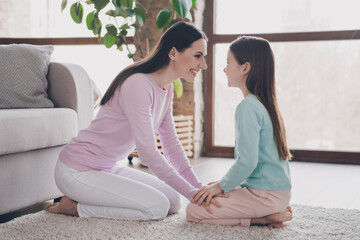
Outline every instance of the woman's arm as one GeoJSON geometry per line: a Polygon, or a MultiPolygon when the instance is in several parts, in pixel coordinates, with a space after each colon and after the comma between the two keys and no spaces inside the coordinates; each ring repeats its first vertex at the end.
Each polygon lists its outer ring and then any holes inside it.
{"type": "Polygon", "coordinates": [[[203,186],[198,179],[195,174],[186,155],[182,145],[179,140],[177,136],[174,122],[173,117],[172,104],[172,100],[168,108],[165,116],[158,130],[159,135],[164,154],[165,157],[183,178],[187,180],[190,184],[196,188],[202,188],[203,186]]]}
{"type": "Polygon", "coordinates": [[[153,92],[146,79],[139,79],[133,78],[125,81],[120,88],[120,96],[118,101],[127,117],[131,127],[136,146],[141,162],[151,170],[155,175],[191,201],[193,193],[198,189],[195,188],[181,177],[178,173],[168,162],[165,158],[159,151],[157,148],[151,111],[153,92]]]}

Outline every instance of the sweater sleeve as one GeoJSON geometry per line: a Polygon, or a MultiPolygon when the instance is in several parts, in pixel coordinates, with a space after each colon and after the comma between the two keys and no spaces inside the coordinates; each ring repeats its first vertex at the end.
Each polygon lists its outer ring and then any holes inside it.
{"type": "Polygon", "coordinates": [[[244,103],[240,103],[236,111],[235,118],[235,162],[225,175],[220,181],[220,185],[225,192],[228,192],[234,189],[238,186],[248,177],[249,177],[256,167],[258,163],[259,151],[259,138],[261,126],[261,119],[260,115],[255,107],[245,101],[244,103]]]}
{"type": "Polygon", "coordinates": [[[154,131],[153,120],[151,111],[154,93],[149,85],[139,77],[126,80],[121,86],[120,91],[119,103],[129,121],[141,163],[146,166],[159,178],[188,199],[191,200],[196,189],[182,177],[178,173],[169,163],[159,151],[157,147],[154,131]]]}
{"type": "Polygon", "coordinates": [[[179,140],[177,136],[173,117],[172,100],[168,108],[165,116],[158,130],[159,135],[164,154],[166,158],[182,177],[194,187],[196,188],[200,188],[203,186],[198,179],[195,174],[186,155],[182,145],[179,140]]]}

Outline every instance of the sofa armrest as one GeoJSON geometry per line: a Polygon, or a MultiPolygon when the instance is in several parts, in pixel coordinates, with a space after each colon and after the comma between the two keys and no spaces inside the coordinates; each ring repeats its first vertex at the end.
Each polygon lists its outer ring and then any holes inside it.
{"type": "Polygon", "coordinates": [[[90,80],[85,70],[81,66],[74,64],[50,62],[47,78],[48,80],[48,98],[53,101],[55,107],[62,108],[70,108],[76,111],[78,115],[78,131],[88,126],[93,118],[93,92],[90,80]]]}

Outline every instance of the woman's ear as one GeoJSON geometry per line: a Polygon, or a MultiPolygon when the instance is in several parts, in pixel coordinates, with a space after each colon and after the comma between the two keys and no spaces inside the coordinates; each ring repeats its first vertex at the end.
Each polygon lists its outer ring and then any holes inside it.
{"type": "Polygon", "coordinates": [[[176,48],[175,47],[171,47],[173,48],[169,51],[168,55],[170,59],[171,60],[175,60],[175,59],[177,52],[176,48]]]}

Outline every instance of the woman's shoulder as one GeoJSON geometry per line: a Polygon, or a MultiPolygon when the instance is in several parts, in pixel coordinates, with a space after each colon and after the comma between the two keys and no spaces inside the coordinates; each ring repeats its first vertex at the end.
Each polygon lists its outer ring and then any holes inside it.
{"type": "Polygon", "coordinates": [[[122,83],[121,88],[123,88],[123,90],[130,91],[130,92],[148,88],[150,86],[151,86],[149,79],[150,78],[149,74],[140,73],[136,73],[131,75],[122,83]]]}
{"type": "Polygon", "coordinates": [[[148,82],[151,76],[151,74],[139,73],[135,73],[131,75],[124,81],[124,83],[129,81],[127,80],[131,80],[132,82],[136,81],[134,82],[139,82],[143,81],[144,82],[148,82]]]}

